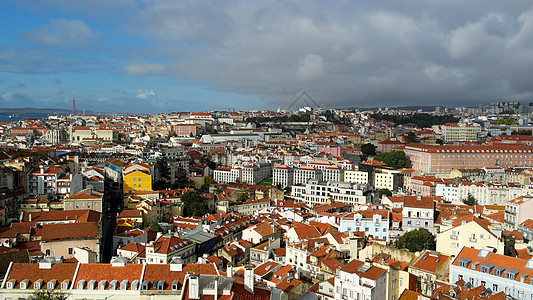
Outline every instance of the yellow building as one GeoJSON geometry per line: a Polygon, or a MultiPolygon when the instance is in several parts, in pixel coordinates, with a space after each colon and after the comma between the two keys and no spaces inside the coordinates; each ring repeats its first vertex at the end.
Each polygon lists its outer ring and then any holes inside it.
{"type": "Polygon", "coordinates": [[[149,165],[142,163],[137,164],[129,165],[124,168],[123,183],[123,187],[124,193],[131,193],[135,191],[152,191],[152,183],[151,170],[149,165]]]}

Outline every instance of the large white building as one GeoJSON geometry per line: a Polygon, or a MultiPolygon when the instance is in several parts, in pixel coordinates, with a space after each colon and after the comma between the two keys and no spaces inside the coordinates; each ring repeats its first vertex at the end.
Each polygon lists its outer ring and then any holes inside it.
{"type": "Polygon", "coordinates": [[[305,203],[311,206],[327,203],[328,199],[333,199],[334,201],[341,202],[348,204],[367,204],[369,200],[367,196],[364,195],[364,188],[362,185],[358,184],[342,182],[329,182],[312,179],[307,182],[307,184],[298,186],[292,186],[291,197],[293,197],[296,201],[305,203]]]}
{"type": "Polygon", "coordinates": [[[291,186],[293,183],[294,169],[291,168],[285,165],[280,165],[282,166],[275,167],[273,170],[273,181],[272,181],[274,186],[279,185],[283,187],[291,186]]]}
{"type": "Polygon", "coordinates": [[[308,180],[313,179],[322,180],[322,172],[321,170],[311,166],[302,166],[296,169],[295,169],[294,173],[293,184],[295,185],[304,184],[308,182],[308,180]]]}

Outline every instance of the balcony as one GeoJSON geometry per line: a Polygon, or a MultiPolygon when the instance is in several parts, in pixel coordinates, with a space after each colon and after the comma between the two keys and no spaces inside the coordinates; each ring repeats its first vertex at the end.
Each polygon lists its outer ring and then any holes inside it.
{"type": "Polygon", "coordinates": [[[477,242],[477,238],[473,237],[470,237],[469,240],[470,242],[475,243],[477,242]]]}
{"type": "Polygon", "coordinates": [[[450,238],[454,240],[457,240],[458,238],[458,236],[456,235],[451,235],[450,238]]]}

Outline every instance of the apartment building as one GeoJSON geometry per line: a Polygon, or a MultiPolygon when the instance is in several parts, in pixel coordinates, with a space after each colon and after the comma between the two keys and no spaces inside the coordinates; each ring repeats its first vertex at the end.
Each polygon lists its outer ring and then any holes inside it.
{"type": "Polygon", "coordinates": [[[389,229],[390,219],[390,212],[385,210],[360,210],[344,216],[340,219],[340,231],[342,232],[363,231],[366,237],[372,236],[375,239],[380,239],[390,243],[389,229]]]}
{"type": "Polygon", "coordinates": [[[239,168],[223,167],[218,167],[218,168],[214,170],[213,175],[214,180],[218,183],[220,184],[233,182],[237,182],[241,181],[242,168],[238,167],[239,168]]]}
{"type": "Polygon", "coordinates": [[[491,225],[490,221],[472,216],[470,220],[463,218],[457,219],[452,226],[452,227],[439,233],[436,238],[436,250],[444,254],[456,256],[463,247],[467,247],[481,249],[491,249],[497,253],[503,254],[504,246],[503,241],[490,230],[489,226],[491,225]]]}
{"type": "Polygon", "coordinates": [[[334,281],[335,292],[334,297],[335,300],[348,299],[362,299],[375,300],[386,299],[387,279],[387,274],[386,270],[372,265],[372,262],[363,262],[355,259],[340,269],[336,275],[334,281]]]}
{"type": "Polygon", "coordinates": [[[517,230],[518,225],[522,223],[528,219],[533,219],[533,198],[529,195],[521,196],[511,200],[505,204],[504,221],[504,228],[510,231],[517,230]]]}
{"type": "Polygon", "coordinates": [[[474,287],[482,286],[486,289],[490,289],[493,295],[503,291],[509,297],[513,299],[532,299],[533,295],[533,259],[526,260],[495,253],[487,249],[477,249],[464,247],[459,253],[449,268],[449,281],[452,283],[462,280],[474,287]]]}
{"type": "Polygon", "coordinates": [[[359,184],[342,182],[326,182],[313,179],[308,181],[305,185],[296,186],[292,186],[291,195],[297,202],[302,202],[310,206],[313,206],[317,204],[324,204],[331,200],[348,204],[367,204],[369,200],[368,196],[364,194],[365,188],[359,184]]]}
{"type": "Polygon", "coordinates": [[[293,183],[294,185],[305,184],[309,181],[307,180],[313,179],[322,180],[322,172],[321,170],[311,166],[302,166],[300,167],[295,169],[294,174],[293,183]]]}
{"type": "Polygon", "coordinates": [[[435,203],[433,197],[411,196],[402,197],[403,203],[402,216],[403,228],[405,232],[421,228],[424,228],[428,230],[433,233],[434,231],[433,224],[434,226],[434,213],[435,203]]]}
{"type": "Polygon", "coordinates": [[[369,173],[365,171],[355,170],[345,170],[344,173],[344,181],[347,182],[356,183],[364,185],[367,185],[369,182],[369,173]]]}
{"type": "Polygon", "coordinates": [[[441,128],[443,136],[445,142],[466,141],[470,141],[474,142],[479,140],[481,137],[481,126],[477,125],[471,125],[463,123],[445,123],[441,128]]]}
{"type": "Polygon", "coordinates": [[[273,186],[275,186],[280,185],[282,188],[293,185],[294,169],[289,167],[285,165],[281,165],[273,168],[273,186]]]}

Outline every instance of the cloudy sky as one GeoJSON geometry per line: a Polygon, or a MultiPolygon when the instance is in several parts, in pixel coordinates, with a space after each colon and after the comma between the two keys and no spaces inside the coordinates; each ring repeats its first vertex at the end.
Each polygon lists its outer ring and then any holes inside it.
{"type": "Polygon", "coordinates": [[[71,99],[77,99],[79,109],[120,112],[151,112],[216,110],[226,108],[247,109],[266,109],[287,108],[299,92],[306,90],[318,103],[328,108],[421,105],[465,106],[502,100],[533,101],[533,5],[532,1],[460,0],[286,1],[112,0],[73,1],[69,0],[1,0],[0,5],[0,107],[24,107],[69,108],[71,99]]]}

